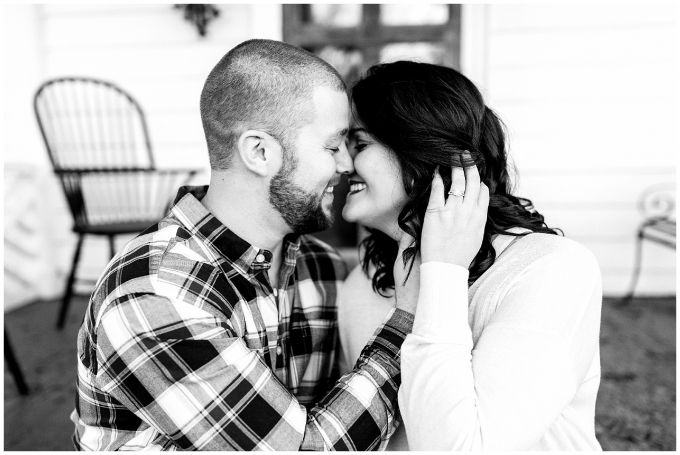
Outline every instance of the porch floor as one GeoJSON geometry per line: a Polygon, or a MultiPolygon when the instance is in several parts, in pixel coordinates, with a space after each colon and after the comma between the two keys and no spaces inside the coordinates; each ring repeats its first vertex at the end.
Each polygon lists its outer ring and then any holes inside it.
{"type": "MultiPolygon", "coordinates": [[[[604,450],[675,450],[676,422],[676,298],[637,298],[624,308],[618,308],[613,299],[605,299],[603,306],[601,337],[602,380],[598,396],[596,424],[598,438],[604,450]]],[[[74,427],[68,416],[74,407],[76,364],[76,337],[87,303],[87,297],[79,296],[73,299],[64,331],[56,331],[55,324],[59,303],[55,301],[37,302],[5,314],[6,326],[30,390],[27,396],[20,396],[5,364],[4,383],[4,450],[73,450],[71,439],[74,427]]]]}

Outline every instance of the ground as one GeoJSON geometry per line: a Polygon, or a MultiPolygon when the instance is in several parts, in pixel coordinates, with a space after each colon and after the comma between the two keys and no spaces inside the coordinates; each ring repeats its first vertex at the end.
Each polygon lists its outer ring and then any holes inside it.
{"type": "MultiPolygon", "coordinates": [[[[596,428],[597,436],[604,450],[676,450],[676,422],[675,388],[676,382],[676,298],[660,299],[636,299],[624,307],[619,307],[615,300],[605,299],[603,306],[601,336],[601,353],[602,375],[596,410],[596,428]]],[[[30,395],[19,396],[11,376],[5,367],[4,382],[4,450],[73,450],[71,439],[74,427],[69,416],[74,407],[76,364],[76,334],[87,304],[86,297],[75,297],[72,304],[66,326],[62,332],[55,329],[58,301],[38,302],[5,314],[5,324],[30,388],[30,395]]]]}
{"type": "Polygon", "coordinates": [[[628,306],[619,309],[614,302],[608,301],[604,303],[601,331],[601,353],[602,377],[596,409],[596,429],[598,438],[604,450],[676,450],[676,299],[636,299],[628,306]]]}

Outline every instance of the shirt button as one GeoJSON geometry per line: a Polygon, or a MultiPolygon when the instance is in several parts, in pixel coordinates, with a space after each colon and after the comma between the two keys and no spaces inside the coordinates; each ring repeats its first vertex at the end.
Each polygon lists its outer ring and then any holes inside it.
{"type": "Polygon", "coordinates": [[[281,355],[282,353],[282,348],[281,346],[277,346],[276,353],[277,351],[277,355],[281,355]]]}
{"type": "Polygon", "coordinates": [[[256,262],[260,263],[263,262],[264,262],[265,258],[263,254],[258,254],[256,257],[256,262]]]}

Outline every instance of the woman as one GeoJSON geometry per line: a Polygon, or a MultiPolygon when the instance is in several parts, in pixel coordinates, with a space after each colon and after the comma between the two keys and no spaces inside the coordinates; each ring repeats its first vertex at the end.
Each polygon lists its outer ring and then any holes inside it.
{"type": "Polygon", "coordinates": [[[339,321],[344,369],[349,371],[365,343],[395,303],[395,286],[397,298],[412,298],[418,301],[413,330],[402,346],[402,382],[398,398],[403,423],[389,443],[388,450],[601,450],[594,431],[595,402],[600,379],[599,334],[601,303],[601,279],[597,263],[590,251],[550,229],[528,200],[511,195],[503,126],[472,82],[453,69],[428,64],[402,61],[374,66],[352,89],[354,123],[349,144],[356,172],[349,177],[351,188],[342,216],[367,227],[370,234],[362,243],[362,265],[351,272],[339,297],[339,321]]]}

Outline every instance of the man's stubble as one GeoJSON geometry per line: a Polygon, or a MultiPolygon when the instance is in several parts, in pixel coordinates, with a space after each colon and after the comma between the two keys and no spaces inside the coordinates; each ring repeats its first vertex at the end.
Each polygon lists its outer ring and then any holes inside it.
{"type": "Polygon", "coordinates": [[[296,150],[292,147],[286,147],[282,144],[284,158],[282,167],[271,180],[269,193],[271,205],[282,215],[284,220],[296,235],[322,231],[330,228],[334,220],[334,212],[327,216],[323,209],[323,195],[317,195],[308,192],[293,182],[292,178],[297,166],[296,150]]]}

